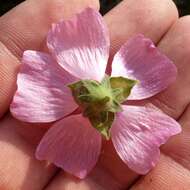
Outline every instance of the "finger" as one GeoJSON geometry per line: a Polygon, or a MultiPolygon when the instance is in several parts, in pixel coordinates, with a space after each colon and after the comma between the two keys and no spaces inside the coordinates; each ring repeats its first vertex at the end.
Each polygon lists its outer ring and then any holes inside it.
{"type": "Polygon", "coordinates": [[[16,85],[16,75],[18,71],[19,60],[13,55],[11,53],[0,41],[0,119],[2,116],[6,109],[7,110],[11,100],[13,92],[15,91],[16,85]]]}
{"type": "Polygon", "coordinates": [[[64,0],[66,1],[58,0],[40,0],[42,1],[34,0],[27,0],[0,18],[0,70],[0,118],[5,111],[6,111],[10,103],[13,94],[15,90],[15,81],[16,75],[18,68],[19,59],[22,55],[23,51],[29,49],[40,50],[44,41],[48,31],[52,23],[64,18],[68,18],[75,14],[76,12],[80,12],[85,7],[90,6],[98,9],[99,5],[98,0],[64,0]]]}
{"type": "Polygon", "coordinates": [[[80,180],[74,177],[63,172],[60,172],[59,174],[46,189],[47,190],[55,190],[53,189],[60,190],[76,190],[74,189],[81,190],[102,190],[106,189],[113,190],[121,189],[121,187],[119,183],[105,170],[101,167],[103,166],[96,166],[98,167],[94,170],[92,172],[89,177],[85,178],[87,179],[80,180]]]}
{"type": "MultiPolygon", "coordinates": [[[[189,66],[190,62],[190,45],[189,47],[190,39],[190,28],[188,27],[190,23],[190,16],[186,16],[179,19],[179,20],[172,28],[165,37],[165,41],[163,38],[162,46],[167,43],[170,43],[170,48],[165,48],[168,53],[173,55],[173,59],[175,59],[178,66],[179,73],[178,77],[178,81],[176,81],[177,85],[170,89],[169,90],[171,95],[165,97],[169,97],[165,100],[172,103],[173,109],[177,107],[175,103],[180,102],[176,111],[182,110],[186,107],[186,110],[180,118],[179,121],[182,125],[183,129],[182,133],[169,141],[163,148],[163,152],[167,154],[173,158],[185,167],[190,169],[190,156],[189,138],[190,134],[189,127],[190,118],[189,120],[190,106],[186,104],[188,104],[190,100],[189,94],[190,88],[189,90],[190,79],[189,74],[190,70],[189,66]],[[175,96],[171,93],[175,91],[176,96],[175,96]]],[[[164,93],[169,94],[169,91],[164,93]]]]}
{"type": "MultiPolygon", "coordinates": [[[[152,0],[148,2],[145,0],[139,0],[134,2],[133,0],[124,1],[106,15],[105,18],[106,21],[110,30],[111,38],[111,45],[112,49],[111,54],[115,53],[122,44],[132,35],[136,33],[142,33],[151,38],[152,38],[156,44],[161,38],[169,29],[172,24],[176,21],[177,17],[177,11],[172,1],[164,1],[161,3],[157,0],[152,0]],[[159,33],[158,30],[158,25],[159,27],[159,33]]],[[[119,159],[112,146],[108,143],[109,144],[103,147],[103,152],[100,159],[99,163],[101,167],[106,169],[107,173],[103,175],[108,177],[109,181],[113,181],[117,182],[107,187],[107,183],[101,184],[101,180],[96,180],[95,174],[98,169],[97,167],[93,170],[91,175],[86,178],[86,184],[88,188],[88,181],[95,180],[95,184],[94,184],[92,189],[101,186],[104,189],[121,189],[125,188],[131,184],[131,183],[139,176],[127,168],[125,164],[119,159]]],[[[64,187],[69,187],[73,182],[70,178],[66,181],[68,186],[60,187],[60,182],[63,177],[63,174],[59,174],[54,180],[53,184],[50,184],[51,189],[58,189],[56,188],[64,189],[64,187]]]]}
{"type": "Polygon", "coordinates": [[[190,56],[189,52],[190,50],[189,46],[190,40],[190,33],[189,35],[190,30],[188,26],[190,22],[190,17],[188,16],[179,19],[163,38],[159,44],[159,48],[172,60],[176,66],[178,70],[177,80],[166,90],[154,97],[153,97],[151,101],[157,106],[163,110],[168,114],[177,119],[184,111],[186,107],[190,101],[190,96],[188,95],[190,92],[189,84],[190,82],[190,74],[189,76],[190,69],[189,64],[190,60],[190,56]]]}
{"type": "MultiPolygon", "coordinates": [[[[0,157],[0,189],[15,189],[26,190],[24,189],[32,190],[34,189],[39,190],[43,188],[47,182],[53,175],[57,169],[55,167],[44,162],[40,162],[35,159],[34,155],[34,151],[35,151],[34,147],[27,143],[17,131],[20,124],[19,122],[15,122],[15,120],[8,117],[1,122],[0,127],[0,148],[1,152],[0,157]]],[[[40,138],[35,135],[38,132],[39,136],[43,131],[35,131],[30,130],[30,134],[36,138],[40,138]]]]}
{"type": "Polygon", "coordinates": [[[180,165],[170,158],[165,156],[161,156],[161,159],[159,163],[154,170],[153,170],[147,175],[139,180],[130,190],[137,190],[148,189],[161,190],[159,189],[166,190],[170,190],[168,189],[177,190],[184,190],[189,189],[190,185],[190,172],[186,169],[180,165]]]}
{"type": "Polygon", "coordinates": [[[112,43],[111,50],[112,55],[116,53],[123,43],[133,35],[136,34],[141,33],[150,38],[156,43],[158,42],[176,20],[178,16],[177,10],[174,4],[171,0],[162,1],[154,0],[147,1],[145,0],[138,0],[136,1],[130,0],[123,1],[115,8],[107,14],[105,15],[105,19],[110,30],[110,35],[112,43]]]}
{"type": "MultiPolygon", "coordinates": [[[[181,134],[177,136],[172,138],[167,144],[163,146],[163,152],[170,156],[185,167],[190,169],[190,148],[189,144],[190,138],[189,122],[190,122],[189,116],[190,112],[190,108],[189,104],[190,100],[189,94],[190,90],[189,86],[190,82],[190,78],[189,74],[190,70],[189,66],[190,62],[190,45],[189,47],[190,39],[190,28],[188,27],[190,23],[190,16],[186,16],[178,20],[178,21],[172,28],[168,33],[163,40],[160,45],[165,47],[165,51],[172,56],[176,63],[178,67],[178,79],[175,85],[162,94],[166,97],[164,101],[170,103],[171,107],[173,112],[178,112],[178,116],[186,107],[186,110],[180,118],[179,121],[184,129],[181,134]],[[171,44],[167,46],[163,44],[171,44]],[[175,95],[173,94],[175,90],[175,95]]],[[[162,101],[163,96],[159,97],[162,101]]]]}
{"type": "Polygon", "coordinates": [[[81,1],[75,0],[64,0],[66,1],[58,0],[40,0],[42,1],[34,0],[28,0],[23,3],[0,18],[0,26],[1,24],[0,33],[0,41],[17,57],[21,57],[24,50],[31,49],[39,50],[43,42],[52,23],[56,22],[59,20],[64,18],[67,19],[77,13],[84,9],[84,7],[90,6],[99,9],[99,4],[97,0],[79,0],[81,1]]]}
{"type": "Polygon", "coordinates": [[[183,128],[183,130],[181,134],[173,138],[165,145],[164,145],[162,149],[163,153],[169,156],[184,167],[190,170],[190,143],[189,145],[190,139],[190,130],[189,126],[190,122],[190,107],[189,105],[187,109],[185,112],[182,116],[179,121],[183,128]]]}

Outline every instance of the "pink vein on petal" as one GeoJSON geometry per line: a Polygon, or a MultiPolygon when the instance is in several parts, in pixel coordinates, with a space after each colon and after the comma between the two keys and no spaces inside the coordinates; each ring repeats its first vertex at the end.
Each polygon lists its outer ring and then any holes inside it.
{"type": "Polygon", "coordinates": [[[117,114],[116,118],[111,129],[111,133],[112,141],[116,150],[118,154],[121,158],[128,166],[130,168],[136,172],[140,174],[145,174],[151,170],[155,165],[158,162],[160,153],[159,146],[165,143],[172,136],[177,134],[181,132],[181,128],[179,124],[173,119],[163,113],[162,112],[149,107],[125,106],[123,106],[123,112],[117,114]]]}
{"type": "Polygon", "coordinates": [[[47,45],[59,64],[66,70],[76,77],[83,79],[91,79],[100,81],[104,76],[109,54],[109,47],[110,45],[108,33],[106,26],[100,13],[90,8],[87,8],[82,12],[76,15],[76,17],[70,20],[64,21],[54,24],[48,35],[47,41],[47,45]]]}
{"type": "Polygon", "coordinates": [[[97,130],[91,126],[88,120],[81,115],[73,115],[63,119],[58,122],[51,128],[50,128],[41,141],[36,151],[36,155],[37,159],[42,160],[47,160],[53,163],[59,167],[72,174],[82,179],[88,174],[95,165],[98,159],[101,149],[101,136],[97,130]]]}
{"type": "Polygon", "coordinates": [[[25,51],[23,57],[20,71],[18,75],[17,82],[18,87],[12,103],[10,109],[13,116],[23,121],[30,122],[49,122],[57,120],[72,112],[77,108],[77,104],[74,102],[73,98],[69,89],[66,85],[69,83],[73,82],[77,79],[73,77],[65,71],[47,54],[35,51],[25,51]]]}
{"type": "Polygon", "coordinates": [[[144,99],[152,96],[160,92],[168,87],[171,83],[175,81],[177,73],[177,69],[173,63],[155,47],[151,40],[146,38],[142,35],[138,35],[130,39],[129,39],[127,43],[123,45],[114,58],[112,66],[112,76],[123,76],[132,79],[138,80],[140,82],[134,86],[128,99],[133,100],[144,99]]]}

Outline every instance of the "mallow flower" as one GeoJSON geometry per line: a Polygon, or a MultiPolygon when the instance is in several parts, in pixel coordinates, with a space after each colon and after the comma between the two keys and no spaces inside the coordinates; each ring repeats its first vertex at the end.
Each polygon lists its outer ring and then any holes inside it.
{"type": "Polygon", "coordinates": [[[110,43],[108,31],[101,15],[96,11],[89,7],[69,20],[64,20],[52,25],[47,37],[47,46],[49,49],[49,54],[31,50],[24,51],[21,67],[17,80],[17,90],[14,96],[10,109],[14,117],[25,122],[40,123],[54,122],[53,126],[48,130],[37,147],[36,154],[36,158],[40,160],[46,160],[53,163],[64,170],[80,178],[84,178],[92,169],[95,165],[101,153],[101,148],[102,140],[111,140],[120,158],[127,164],[129,168],[140,174],[146,174],[149,170],[153,168],[158,161],[160,152],[159,147],[163,144],[172,136],[178,134],[181,130],[180,126],[176,121],[159,110],[145,105],[130,104],[131,100],[142,100],[151,97],[165,89],[171,83],[176,79],[177,71],[173,63],[155,47],[152,41],[140,34],[135,36],[128,40],[114,56],[110,72],[106,72],[109,54],[110,43]]]}

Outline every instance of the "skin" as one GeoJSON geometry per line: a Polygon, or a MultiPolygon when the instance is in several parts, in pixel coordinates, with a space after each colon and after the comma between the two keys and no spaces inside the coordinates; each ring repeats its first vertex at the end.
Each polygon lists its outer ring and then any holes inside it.
{"type": "Polygon", "coordinates": [[[96,167],[85,180],[79,180],[67,174],[50,164],[36,160],[34,156],[35,147],[46,130],[50,126],[46,125],[33,125],[20,122],[14,119],[8,112],[8,108],[15,90],[16,76],[23,51],[27,49],[41,50],[46,51],[45,43],[45,38],[48,30],[52,22],[56,22],[62,18],[68,18],[85,7],[89,6],[99,9],[99,4],[97,0],[28,0],[23,3],[0,18],[0,119],[0,190],[76,190],[123,190],[127,189],[134,190],[166,190],[170,189],[175,190],[188,190],[190,186],[190,116],[190,109],[189,105],[190,101],[190,66],[190,27],[189,29],[190,20],[189,16],[178,18],[177,9],[171,0],[125,0],[107,14],[104,17],[110,31],[111,41],[111,60],[114,54],[123,43],[132,35],[136,33],[142,33],[153,40],[158,46],[174,63],[178,69],[178,74],[177,79],[167,90],[148,100],[169,115],[179,121],[183,129],[181,134],[171,138],[165,145],[161,147],[161,157],[157,166],[145,176],[140,176],[130,170],[117,156],[110,142],[105,142],[103,146],[101,157],[96,167]]]}

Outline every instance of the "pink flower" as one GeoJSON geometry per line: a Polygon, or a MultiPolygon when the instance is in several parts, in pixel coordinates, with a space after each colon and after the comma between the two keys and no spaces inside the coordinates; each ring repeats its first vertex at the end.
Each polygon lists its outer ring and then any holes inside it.
{"type": "Polygon", "coordinates": [[[101,152],[102,135],[111,140],[119,156],[131,169],[140,174],[146,174],[158,161],[160,152],[159,147],[166,142],[168,138],[179,133],[181,129],[178,123],[173,119],[163,113],[152,107],[130,105],[126,104],[126,99],[131,100],[139,100],[148,98],[158,93],[163,90],[176,79],[177,69],[168,58],[159,52],[150,40],[140,35],[135,36],[122,46],[113,59],[111,77],[105,77],[105,73],[108,61],[110,44],[107,29],[100,14],[91,8],[88,8],[71,20],[67,21],[62,21],[52,26],[47,38],[47,44],[50,54],[30,50],[24,52],[22,63],[17,82],[18,88],[10,108],[13,116],[23,121],[37,123],[57,121],[47,132],[42,139],[36,150],[36,157],[40,160],[47,160],[62,168],[66,171],[80,178],[84,178],[91,170],[95,165],[101,152]],[[81,112],[77,114],[73,112],[79,107],[81,112]]]}

